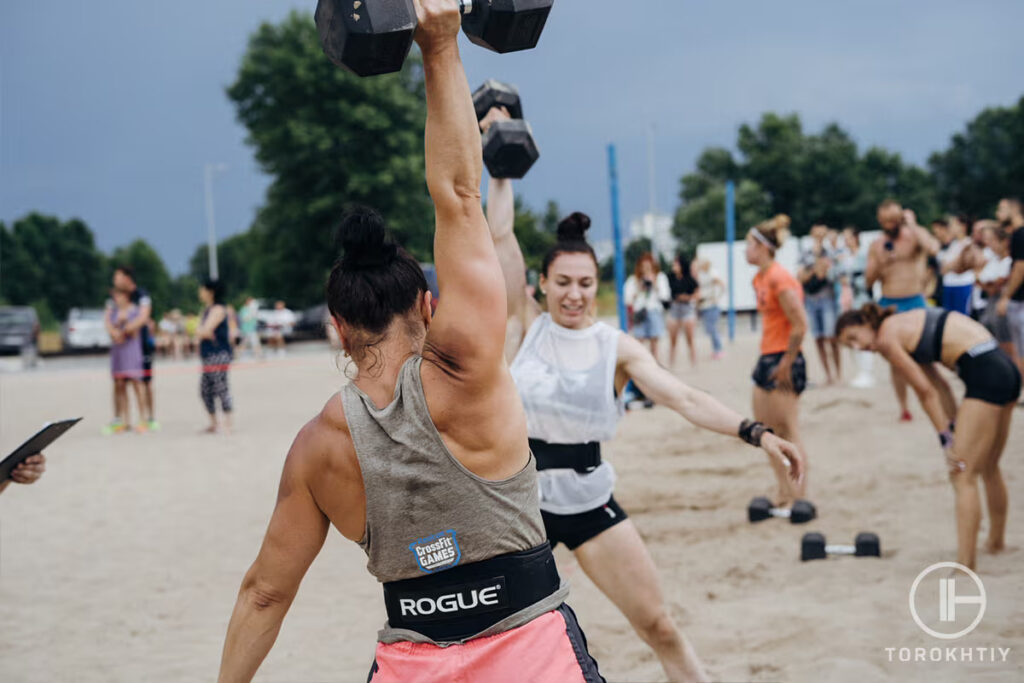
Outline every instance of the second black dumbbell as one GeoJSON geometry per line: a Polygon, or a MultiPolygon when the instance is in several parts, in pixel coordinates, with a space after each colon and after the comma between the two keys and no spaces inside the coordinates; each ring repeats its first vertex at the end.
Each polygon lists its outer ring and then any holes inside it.
{"type": "Polygon", "coordinates": [[[816,532],[809,532],[803,536],[801,544],[801,560],[806,561],[818,559],[824,559],[831,555],[848,555],[860,557],[880,557],[880,540],[876,534],[869,532],[858,533],[853,546],[841,545],[827,545],[824,534],[816,532]]]}
{"type": "Polygon", "coordinates": [[[487,81],[473,93],[474,107],[479,121],[483,120],[493,107],[504,107],[512,119],[493,122],[484,134],[482,140],[484,161],[491,177],[517,179],[524,177],[540,156],[530,125],[523,118],[522,105],[518,90],[513,86],[493,79],[487,81]]]}
{"type": "Polygon", "coordinates": [[[807,500],[796,500],[790,508],[780,508],[774,507],[771,501],[765,497],[755,497],[748,506],[748,518],[750,522],[755,523],[774,517],[783,518],[788,518],[792,524],[800,524],[808,522],[816,518],[816,507],[807,500]]]}

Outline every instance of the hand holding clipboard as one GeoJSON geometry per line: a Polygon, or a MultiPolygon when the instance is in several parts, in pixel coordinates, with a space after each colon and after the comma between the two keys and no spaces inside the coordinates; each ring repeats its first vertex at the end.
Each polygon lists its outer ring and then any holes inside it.
{"type": "Polygon", "coordinates": [[[42,455],[42,451],[73,426],[82,419],[80,418],[48,423],[42,429],[16,449],[0,463],[0,492],[7,486],[9,480],[13,480],[19,483],[32,483],[40,477],[45,467],[45,460],[42,455]]]}

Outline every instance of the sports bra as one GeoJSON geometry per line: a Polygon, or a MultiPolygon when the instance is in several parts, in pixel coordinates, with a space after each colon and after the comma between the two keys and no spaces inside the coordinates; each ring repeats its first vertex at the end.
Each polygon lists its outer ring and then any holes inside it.
{"type": "Polygon", "coordinates": [[[925,312],[925,321],[919,342],[911,355],[918,364],[927,364],[941,361],[944,328],[950,311],[936,308],[927,308],[925,312]]]}

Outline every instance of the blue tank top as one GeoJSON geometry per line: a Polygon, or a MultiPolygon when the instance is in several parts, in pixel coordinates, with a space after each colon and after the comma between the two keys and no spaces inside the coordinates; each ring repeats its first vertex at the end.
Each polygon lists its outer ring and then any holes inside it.
{"type": "MultiPolygon", "coordinates": [[[[225,309],[225,317],[215,330],[213,339],[204,339],[200,341],[200,356],[205,357],[219,355],[225,353],[231,355],[232,349],[229,333],[228,313],[225,309]]],[[[213,307],[212,306],[203,311],[202,320],[204,323],[213,307]]]]}

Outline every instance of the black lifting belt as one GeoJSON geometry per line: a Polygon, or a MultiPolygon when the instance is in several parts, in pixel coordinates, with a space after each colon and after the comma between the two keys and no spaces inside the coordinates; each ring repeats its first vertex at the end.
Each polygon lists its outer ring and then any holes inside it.
{"type": "Polygon", "coordinates": [[[549,469],[572,469],[583,474],[595,470],[601,463],[600,442],[594,442],[571,444],[553,444],[537,439],[529,439],[529,445],[535,457],[538,471],[549,469]]]}
{"type": "Polygon", "coordinates": [[[479,562],[459,566],[433,574],[383,584],[385,603],[390,627],[415,631],[437,642],[458,641],[482,632],[500,621],[544,599],[559,589],[560,579],[549,542],[529,550],[498,556],[479,562]]]}

